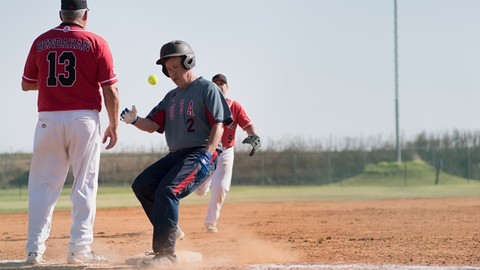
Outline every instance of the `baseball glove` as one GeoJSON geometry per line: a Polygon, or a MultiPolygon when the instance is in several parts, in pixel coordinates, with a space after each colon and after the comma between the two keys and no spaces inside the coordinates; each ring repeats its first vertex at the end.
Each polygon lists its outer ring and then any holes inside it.
{"type": "Polygon", "coordinates": [[[249,156],[253,156],[255,153],[261,146],[261,144],[260,137],[255,134],[252,134],[243,140],[242,143],[246,144],[250,144],[252,146],[252,150],[250,151],[249,156]]]}

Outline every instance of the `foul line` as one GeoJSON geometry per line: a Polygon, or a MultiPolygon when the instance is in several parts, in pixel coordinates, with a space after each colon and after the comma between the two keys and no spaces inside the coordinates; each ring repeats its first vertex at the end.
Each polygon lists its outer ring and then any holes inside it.
{"type": "Polygon", "coordinates": [[[426,266],[404,265],[397,265],[387,264],[383,265],[361,264],[333,264],[329,265],[325,264],[299,265],[275,264],[259,264],[255,265],[250,265],[248,268],[258,270],[282,270],[287,269],[291,270],[310,269],[326,269],[330,270],[349,269],[374,270],[480,270],[480,267],[468,266],[426,266]]]}

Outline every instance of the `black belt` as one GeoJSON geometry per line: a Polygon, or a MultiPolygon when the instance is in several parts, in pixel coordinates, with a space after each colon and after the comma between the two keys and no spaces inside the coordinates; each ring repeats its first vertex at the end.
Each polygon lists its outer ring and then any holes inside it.
{"type": "MultiPolygon", "coordinates": [[[[202,149],[204,149],[203,145],[202,147],[198,147],[184,148],[169,150],[170,153],[185,151],[194,151],[202,149]]],[[[214,149],[218,152],[218,154],[222,153],[222,150],[218,149],[214,149]]],[[[224,150],[230,148],[229,146],[228,148],[222,149],[224,150]]]]}
{"type": "Polygon", "coordinates": [[[202,147],[194,147],[188,148],[184,148],[169,150],[169,152],[173,152],[188,151],[192,151],[199,150],[204,148],[204,146],[200,146],[202,147]]]}

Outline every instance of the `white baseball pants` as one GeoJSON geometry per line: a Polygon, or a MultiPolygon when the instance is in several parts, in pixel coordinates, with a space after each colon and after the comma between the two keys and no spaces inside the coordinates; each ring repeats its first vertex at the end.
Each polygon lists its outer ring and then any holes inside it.
{"type": "Polygon", "coordinates": [[[101,147],[99,112],[90,110],[78,110],[74,111],[40,112],[35,132],[33,154],[28,183],[29,205],[28,215],[29,219],[26,251],[43,254],[46,249],[45,242],[49,237],[53,212],[55,205],[66,180],[69,167],[71,164],[74,180],[70,195],[72,206],[72,224],[70,230],[69,252],[77,252],[90,251],[90,245],[93,241],[93,225],[96,212],[96,199],[98,184],[98,177],[101,147]]]}
{"type": "Polygon", "coordinates": [[[227,194],[230,189],[233,169],[234,157],[234,147],[226,149],[218,156],[217,167],[213,174],[194,192],[198,195],[205,196],[211,188],[211,196],[204,224],[211,224],[216,226],[216,224],[220,216],[221,209],[225,200],[227,194]]]}

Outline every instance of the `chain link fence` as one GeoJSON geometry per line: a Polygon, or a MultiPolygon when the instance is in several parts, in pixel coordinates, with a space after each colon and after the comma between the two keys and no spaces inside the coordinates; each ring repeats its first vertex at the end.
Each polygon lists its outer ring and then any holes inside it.
{"type": "MultiPolygon", "coordinates": [[[[232,183],[236,185],[321,185],[339,182],[362,173],[368,164],[376,164],[382,162],[396,162],[396,149],[386,141],[379,138],[371,138],[364,140],[350,138],[340,141],[323,143],[306,143],[298,138],[280,148],[274,143],[275,147],[266,147],[252,157],[248,156],[248,149],[240,147],[235,153],[235,159],[232,183]]],[[[434,170],[469,179],[480,180],[480,132],[462,132],[455,131],[451,133],[439,134],[431,134],[421,133],[413,141],[402,144],[402,155],[404,163],[415,159],[421,159],[431,166],[434,170]]],[[[142,170],[165,155],[165,151],[153,152],[146,153],[102,153],[99,178],[100,184],[123,185],[129,185],[142,170]]],[[[31,154],[21,153],[0,154],[0,188],[26,186],[31,159],[31,154]]],[[[69,173],[66,184],[71,183],[73,177],[69,173]]]]}

